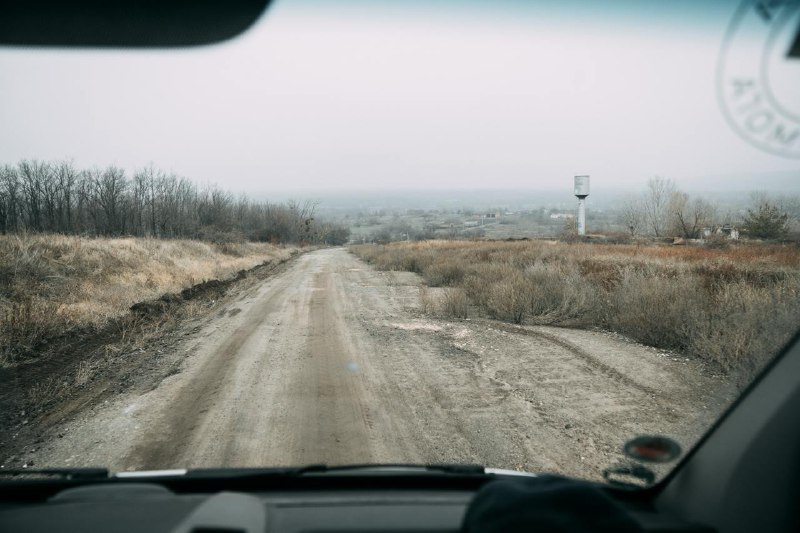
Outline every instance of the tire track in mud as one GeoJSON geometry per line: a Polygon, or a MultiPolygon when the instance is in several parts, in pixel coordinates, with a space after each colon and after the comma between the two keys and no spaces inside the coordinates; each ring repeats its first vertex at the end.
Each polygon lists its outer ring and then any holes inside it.
{"type": "Polygon", "coordinates": [[[660,396],[661,392],[639,383],[630,377],[613,368],[574,344],[553,334],[524,328],[524,327],[487,321],[482,321],[482,323],[493,329],[515,334],[522,335],[544,339],[563,348],[572,354],[583,360],[593,367],[614,380],[619,382],[630,388],[636,389],[652,397],[660,396]]]}
{"type": "Polygon", "coordinates": [[[372,458],[372,449],[370,445],[372,424],[369,409],[365,402],[367,397],[359,370],[358,358],[343,338],[346,334],[342,329],[341,312],[334,302],[336,291],[332,274],[328,271],[315,273],[308,310],[309,316],[307,356],[296,370],[293,380],[300,400],[297,441],[301,444],[293,451],[291,462],[295,464],[305,464],[315,462],[337,462],[341,454],[336,448],[348,447],[347,454],[362,461],[369,462],[372,458]]]}
{"type": "MultiPolygon", "coordinates": [[[[152,432],[129,455],[124,462],[129,465],[160,465],[164,467],[177,464],[184,453],[188,442],[186,438],[201,424],[213,406],[220,393],[230,380],[230,374],[234,371],[236,359],[241,349],[259,330],[258,326],[263,323],[265,317],[275,310],[275,302],[279,300],[288,287],[283,284],[270,293],[267,298],[250,307],[244,315],[244,320],[204,362],[198,373],[198,377],[187,383],[181,390],[175,401],[160,421],[158,431],[152,432]]],[[[239,312],[230,315],[236,316],[239,312]]]]}

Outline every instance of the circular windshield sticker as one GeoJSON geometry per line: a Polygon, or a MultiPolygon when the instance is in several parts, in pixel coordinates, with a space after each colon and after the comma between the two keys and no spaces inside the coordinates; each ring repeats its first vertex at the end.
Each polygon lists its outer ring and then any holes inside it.
{"type": "Polygon", "coordinates": [[[681,449],[677,442],[668,437],[656,435],[647,435],[637,437],[627,442],[624,447],[624,453],[629,457],[643,462],[662,463],[669,462],[677,458],[681,453],[681,449]]]}
{"type": "Polygon", "coordinates": [[[800,59],[796,55],[796,41],[800,27],[800,0],[746,0],[739,6],[728,28],[720,55],[717,72],[717,86],[723,112],[735,131],[750,143],[772,154],[800,158],[800,59]]]}

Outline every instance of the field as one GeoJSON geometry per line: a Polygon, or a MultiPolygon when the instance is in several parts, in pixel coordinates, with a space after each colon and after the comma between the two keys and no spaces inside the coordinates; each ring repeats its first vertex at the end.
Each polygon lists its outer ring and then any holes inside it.
{"type": "Polygon", "coordinates": [[[71,331],[80,330],[98,330],[112,320],[127,315],[132,304],[158,298],[165,294],[174,293],[208,280],[229,278],[241,270],[251,268],[264,262],[288,257],[293,249],[258,243],[216,244],[197,241],[138,238],[89,238],[46,234],[32,235],[0,236],[0,365],[7,366],[31,359],[44,352],[48,342],[71,331]]]}
{"type": "Polygon", "coordinates": [[[462,319],[476,314],[519,324],[553,325],[610,330],[651,346],[667,349],[694,356],[725,371],[735,371],[746,379],[785,343],[800,323],[800,250],[795,246],[743,244],[723,249],[679,246],[594,244],[547,241],[502,242],[480,241],[428,241],[385,245],[356,245],[350,250],[380,270],[411,271],[421,275],[431,289],[421,289],[421,303],[428,312],[462,319]]]}

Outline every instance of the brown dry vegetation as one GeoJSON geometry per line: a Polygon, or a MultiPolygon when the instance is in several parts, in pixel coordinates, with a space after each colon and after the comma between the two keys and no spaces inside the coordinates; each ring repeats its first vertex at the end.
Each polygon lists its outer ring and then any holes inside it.
{"type": "Polygon", "coordinates": [[[420,293],[424,310],[460,318],[475,313],[510,322],[605,328],[649,345],[694,355],[727,370],[738,369],[748,376],[783,345],[800,325],[800,250],[794,246],[742,244],[725,249],[648,245],[568,244],[551,241],[500,242],[482,241],[430,241],[418,243],[397,243],[385,246],[365,245],[350,248],[359,256],[381,270],[404,270],[419,273],[430,287],[448,287],[438,299],[426,288],[420,293]]]}
{"type": "Polygon", "coordinates": [[[126,314],[133,304],[176,292],[207,280],[230,278],[239,271],[264,263],[289,257],[294,249],[262,243],[217,244],[187,240],[168,240],[141,238],[93,238],[42,234],[30,235],[0,236],[0,365],[7,366],[31,359],[48,340],[75,329],[100,328],[110,321],[126,314]]]}

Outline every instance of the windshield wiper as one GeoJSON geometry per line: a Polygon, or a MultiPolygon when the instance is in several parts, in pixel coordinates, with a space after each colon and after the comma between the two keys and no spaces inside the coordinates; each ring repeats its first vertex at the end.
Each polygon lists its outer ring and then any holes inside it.
{"type": "Polygon", "coordinates": [[[475,464],[392,464],[368,464],[336,465],[314,464],[293,467],[239,468],[208,468],[118,472],[112,473],[108,469],[97,467],[71,468],[13,469],[0,469],[0,479],[5,478],[30,479],[53,478],[90,481],[107,480],[123,480],[149,478],[154,481],[168,479],[190,478],[198,480],[235,480],[252,481],[274,479],[324,476],[417,476],[421,475],[465,477],[482,476],[533,476],[537,474],[488,468],[475,464]]]}
{"type": "Polygon", "coordinates": [[[485,474],[485,469],[482,465],[472,464],[360,464],[331,466],[322,464],[305,466],[300,468],[298,474],[337,473],[431,473],[440,473],[466,475],[485,474]]]}
{"type": "Polygon", "coordinates": [[[295,467],[263,468],[204,468],[188,470],[185,475],[189,477],[216,477],[233,478],[266,477],[294,477],[310,475],[322,475],[397,474],[442,474],[465,475],[481,475],[486,473],[482,465],[462,464],[432,464],[428,465],[412,464],[370,464],[336,465],[312,464],[295,467]]]}
{"type": "Polygon", "coordinates": [[[111,476],[109,470],[101,467],[82,467],[78,468],[51,468],[31,469],[27,468],[23,469],[0,469],[0,477],[17,477],[32,478],[53,477],[74,480],[90,480],[107,479],[111,476]]]}

